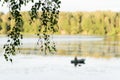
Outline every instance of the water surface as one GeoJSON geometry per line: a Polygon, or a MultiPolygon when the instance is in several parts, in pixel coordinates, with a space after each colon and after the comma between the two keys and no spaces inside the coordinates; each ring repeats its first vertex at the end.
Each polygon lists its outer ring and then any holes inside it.
{"type": "MultiPolygon", "coordinates": [[[[106,39],[106,37],[96,36],[71,36],[68,35],[64,36],[53,36],[52,35],[51,40],[55,42],[56,44],[57,51],[56,54],[65,55],[77,55],[92,56],[112,56],[119,57],[120,55],[120,42],[119,40],[115,38],[116,39],[111,39],[107,37],[106,39]]],[[[20,52],[27,54],[40,54],[39,45],[37,45],[38,38],[32,37],[28,37],[30,38],[24,38],[22,41],[23,45],[21,47],[23,50],[20,52]]],[[[3,44],[5,44],[7,40],[7,38],[3,37],[1,37],[0,40],[0,46],[1,50],[0,51],[4,51],[2,49],[3,44]]]]}

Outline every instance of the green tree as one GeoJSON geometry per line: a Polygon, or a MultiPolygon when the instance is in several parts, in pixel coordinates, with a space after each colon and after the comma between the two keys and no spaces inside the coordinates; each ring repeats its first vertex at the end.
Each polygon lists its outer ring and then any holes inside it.
{"type": "Polygon", "coordinates": [[[10,24],[9,26],[12,28],[10,32],[7,35],[9,38],[7,42],[4,46],[5,47],[3,47],[5,51],[4,56],[7,61],[11,61],[12,63],[12,60],[11,55],[15,55],[16,49],[17,47],[18,49],[21,44],[21,39],[23,38],[23,34],[22,33],[24,30],[23,26],[25,22],[24,21],[22,18],[21,11],[20,13],[21,9],[21,6],[26,6],[30,2],[35,3],[32,6],[30,12],[29,10],[30,18],[30,24],[31,24],[37,19],[38,19],[40,23],[38,27],[38,32],[37,34],[40,40],[42,38],[43,40],[41,44],[40,42],[41,51],[42,51],[46,54],[48,53],[46,52],[51,52],[56,50],[55,45],[55,43],[50,41],[50,35],[57,31],[57,28],[54,26],[57,25],[58,21],[59,10],[61,1],[57,0],[38,0],[36,3],[35,0],[0,0],[1,3],[2,1],[2,5],[7,4],[9,8],[9,15],[8,20],[10,23],[12,19],[13,20],[15,24],[13,25],[10,24]],[[38,14],[38,10],[41,10],[42,11],[40,17],[38,14]]]}

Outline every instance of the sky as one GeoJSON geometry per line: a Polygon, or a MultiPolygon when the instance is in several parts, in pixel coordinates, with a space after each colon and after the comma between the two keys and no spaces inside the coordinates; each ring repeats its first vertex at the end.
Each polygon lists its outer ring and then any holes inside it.
{"type": "Polygon", "coordinates": [[[104,10],[119,11],[120,11],[120,0],[60,0],[62,1],[61,8],[60,10],[65,11],[89,11],[104,10]]]}
{"type": "MultiPolygon", "coordinates": [[[[120,12],[120,0],[61,0],[62,4],[61,2],[61,6],[60,11],[96,11],[101,10],[102,11],[106,11],[110,10],[111,11],[115,11],[120,12]]],[[[3,7],[0,6],[0,11],[5,12],[5,13],[9,11],[8,10],[7,5],[6,5],[3,7]]],[[[22,7],[23,10],[26,11],[24,10],[29,10],[30,9],[30,5],[26,6],[28,7],[22,7]]]]}

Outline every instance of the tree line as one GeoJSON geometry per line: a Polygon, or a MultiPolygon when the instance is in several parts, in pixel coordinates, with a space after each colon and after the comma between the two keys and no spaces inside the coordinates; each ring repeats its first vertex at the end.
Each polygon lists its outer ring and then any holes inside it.
{"type": "MultiPolygon", "coordinates": [[[[56,25],[56,30],[58,30],[59,31],[54,34],[58,34],[75,35],[81,34],[84,35],[119,35],[120,33],[120,12],[103,11],[97,11],[95,12],[60,12],[59,17],[58,25],[56,25]]],[[[40,24],[41,24],[38,19],[34,20],[34,22],[30,23],[30,19],[29,12],[21,12],[23,20],[24,20],[23,33],[24,34],[36,34],[38,30],[40,24]]],[[[9,22],[9,13],[5,14],[1,12],[0,15],[0,34],[5,34],[9,33],[12,28],[11,27],[9,24],[11,24],[13,26],[15,25],[14,20],[11,20],[11,22],[9,22]]],[[[39,15],[41,15],[41,12],[39,12],[39,15]]]]}

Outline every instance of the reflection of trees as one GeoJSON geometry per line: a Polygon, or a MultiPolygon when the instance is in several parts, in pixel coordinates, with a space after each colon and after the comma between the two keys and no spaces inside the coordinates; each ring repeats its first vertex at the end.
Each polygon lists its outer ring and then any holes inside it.
{"type": "Polygon", "coordinates": [[[83,56],[81,55],[90,56],[96,56],[100,57],[109,56],[119,56],[120,51],[119,47],[120,49],[119,41],[117,37],[113,38],[112,40],[108,38],[104,38],[106,39],[103,41],[67,41],[56,45],[59,47],[57,47],[58,53],[59,53],[61,49],[62,52],[60,54],[62,53],[64,55],[76,55],[83,56]]]}
{"type": "Polygon", "coordinates": [[[69,42],[67,44],[67,54],[76,54],[81,55],[81,43],[76,41],[77,42],[71,42],[73,43],[69,42]]]}
{"type": "MultiPolygon", "coordinates": [[[[103,41],[64,41],[56,42],[57,53],[61,55],[72,55],[87,56],[95,56],[100,57],[111,56],[115,57],[113,56],[118,56],[116,57],[120,56],[120,49],[119,49],[120,47],[119,40],[117,40],[117,36],[115,39],[114,37],[111,41],[111,37],[110,39],[108,38],[107,38],[103,41]]],[[[39,47],[35,49],[33,48],[28,48],[29,46],[28,44],[26,49],[26,47],[22,50],[25,50],[21,53],[29,53],[27,54],[34,53],[39,54],[39,47]]]]}
{"type": "Polygon", "coordinates": [[[106,52],[105,50],[105,55],[113,55],[114,56],[119,54],[120,53],[119,48],[119,42],[118,37],[114,37],[110,38],[110,36],[108,39],[108,36],[104,42],[103,46],[108,46],[105,48],[106,52]]]}
{"type": "Polygon", "coordinates": [[[113,40],[113,53],[116,54],[118,53],[118,44],[119,44],[116,36],[113,40]]]}

